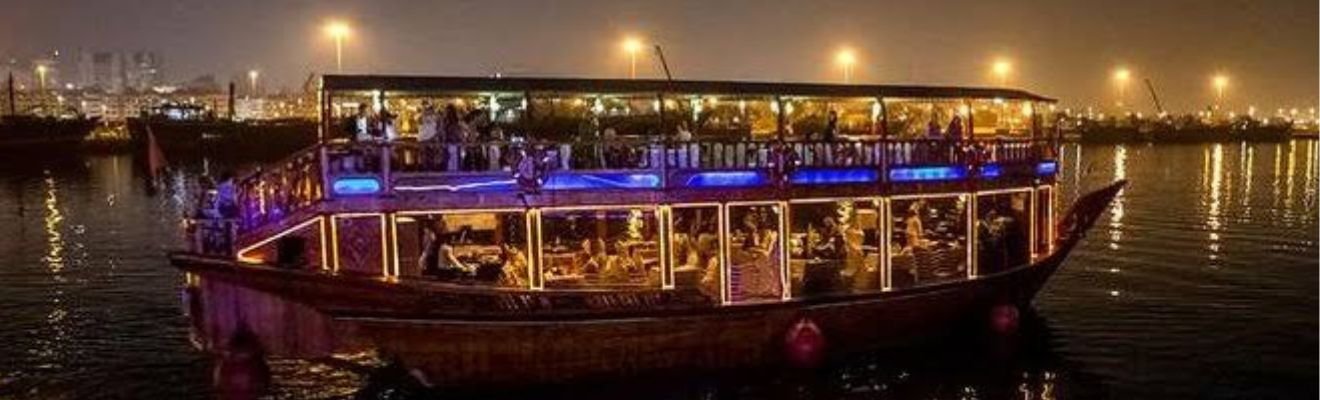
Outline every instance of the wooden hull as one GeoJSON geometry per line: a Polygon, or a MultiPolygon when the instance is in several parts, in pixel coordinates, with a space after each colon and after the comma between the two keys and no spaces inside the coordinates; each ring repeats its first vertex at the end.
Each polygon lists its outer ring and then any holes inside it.
{"type": "Polygon", "coordinates": [[[838,356],[940,336],[961,323],[981,321],[995,305],[1026,305],[1064,258],[1062,252],[1040,263],[998,275],[909,292],[858,296],[852,299],[791,302],[759,306],[732,306],[681,316],[533,321],[478,321],[346,318],[386,354],[423,373],[431,383],[439,385],[512,385],[596,378],[751,367],[790,363],[786,358],[788,332],[802,320],[819,326],[828,355],[838,356]]]}
{"type": "MultiPolygon", "coordinates": [[[[992,309],[1015,311],[1029,303],[1123,186],[1121,182],[1083,197],[1061,221],[1057,251],[1031,264],[965,281],[895,291],[823,296],[781,302],[726,306],[690,303],[681,291],[661,291],[633,296],[607,292],[575,293],[508,291],[416,284],[251,266],[181,254],[173,257],[174,264],[214,286],[262,293],[257,301],[223,302],[206,314],[234,315],[234,308],[247,309],[248,319],[226,325],[255,331],[267,346],[267,354],[318,357],[350,345],[367,344],[424,376],[427,383],[440,386],[515,385],[670,372],[687,372],[778,364],[788,361],[790,332],[809,324],[819,330],[822,356],[834,356],[943,336],[962,321],[988,323],[992,309]],[[297,343],[297,337],[315,338],[323,350],[282,353],[273,343],[297,343]],[[298,319],[315,321],[319,329],[281,327],[298,319]],[[275,311],[264,317],[255,311],[264,307],[275,311]],[[284,301],[297,305],[272,305],[284,301]],[[306,316],[308,308],[318,315],[306,316]]],[[[223,340],[212,340],[213,348],[223,349],[223,340]]]]}

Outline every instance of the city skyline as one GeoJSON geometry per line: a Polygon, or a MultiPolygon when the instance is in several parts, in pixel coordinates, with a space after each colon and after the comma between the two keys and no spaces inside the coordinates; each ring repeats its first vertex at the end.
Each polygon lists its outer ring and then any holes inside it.
{"type": "MultiPolygon", "coordinates": [[[[298,87],[309,73],[335,71],[335,46],[320,30],[333,18],[352,25],[352,35],[344,43],[344,73],[398,73],[444,75],[533,75],[625,78],[631,61],[618,48],[625,36],[663,45],[677,79],[843,82],[834,56],[840,47],[856,53],[848,69],[853,83],[901,83],[993,86],[1003,84],[1059,98],[1064,106],[1111,105],[1121,101],[1134,111],[1155,112],[1143,80],[1150,78],[1166,107],[1177,112],[1195,111],[1220,101],[1229,109],[1293,107],[1315,104],[1318,76],[1316,22],[1317,4],[1304,2],[1173,2],[1156,5],[1137,3],[1093,5],[1080,2],[1038,5],[1022,2],[883,6],[843,1],[826,2],[813,6],[740,2],[662,5],[643,2],[593,3],[585,1],[524,5],[511,2],[416,4],[343,1],[232,2],[221,5],[197,1],[172,2],[144,0],[131,7],[112,1],[68,7],[61,0],[17,6],[0,29],[0,54],[9,57],[79,49],[151,49],[169,60],[167,81],[178,82],[204,75],[241,79],[256,69],[269,87],[298,87]],[[82,14],[106,15],[86,24],[36,24],[28,21],[75,20],[82,14]],[[1012,61],[1011,76],[995,75],[997,60],[1012,61]],[[1119,67],[1131,76],[1118,89],[1110,74],[1119,67]],[[130,8],[142,18],[114,18],[130,8]]],[[[637,57],[639,78],[664,77],[648,50],[637,57]]]]}

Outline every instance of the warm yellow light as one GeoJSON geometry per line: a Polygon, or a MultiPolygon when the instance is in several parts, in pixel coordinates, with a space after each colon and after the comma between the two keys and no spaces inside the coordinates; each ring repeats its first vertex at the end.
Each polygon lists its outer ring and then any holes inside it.
{"type": "Polygon", "coordinates": [[[1215,87],[1217,89],[1221,90],[1227,86],[1229,82],[1229,78],[1224,75],[1218,75],[1213,78],[1212,83],[1215,87]]]}
{"type": "Polygon", "coordinates": [[[855,53],[850,48],[842,48],[836,55],[836,62],[843,68],[843,79],[844,83],[851,83],[852,79],[852,72],[853,66],[857,61],[855,53]]]}
{"type": "Polygon", "coordinates": [[[1131,79],[1131,74],[1129,70],[1125,68],[1118,68],[1114,73],[1114,80],[1122,84],[1126,83],[1131,79]]]}
{"type": "Polygon", "coordinates": [[[637,79],[637,53],[642,50],[643,44],[641,40],[634,37],[628,37],[623,41],[622,46],[623,50],[628,54],[630,62],[629,77],[631,79],[637,79]]]}
{"type": "Polygon", "coordinates": [[[1012,71],[1012,65],[1010,61],[1001,58],[995,61],[991,66],[991,70],[997,79],[1000,86],[1007,86],[1008,77],[1012,71]]]}
{"type": "Polygon", "coordinates": [[[844,49],[840,50],[836,56],[836,61],[841,65],[846,66],[850,66],[856,63],[856,57],[854,52],[850,49],[844,49]]]}
{"type": "Polygon", "coordinates": [[[259,71],[255,70],[250,70],[249,72],[248,70],[248,75],[249,79],[254,81],[258,79],[260,74],[259,71]]]}
{"type": "Polygon", "coordinates": [[[345,23],[341,21],[332,21],[327,23],[324,29],[325,33],[333,39],[340,40],[350,35],[351,31],[350,27],[345,23]]]}
{"type": "Polygon", "coordinates": [[[630,37],[625,39],[622,46],[625,52],[631,54],[635,54],[641,50],[643,45],[639,39],[632,37],[630,37]]]}
{"type": "Polygon", "coordinates": [[[994,62],[992,66],[992,70],[995,75],[1002,77],[1006,76],[1010,73],[1012,69],[1012,65],[1008,60],[1001,59],[994,62]]]}

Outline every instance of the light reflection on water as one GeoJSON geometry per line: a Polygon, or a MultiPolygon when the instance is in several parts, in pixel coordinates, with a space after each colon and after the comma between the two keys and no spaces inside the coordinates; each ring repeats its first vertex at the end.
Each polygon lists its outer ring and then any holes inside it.
{"type": "MultiPolygon", "coordinates": [[[[751,373],[656,382],[619,381],[597,387],[571,387],[563,391],[576,397],[727,398],[805,397],[986,398],[1315,397],[1317,291],[1316,141],[1297,141],[1279,144],[1064,146],[1060,211],[1079,194],[1121,177],[1131,181],[1092,238],[1084,242],[1037,300],[1037,312],[1020,340],[1007,342],[980,339],[923,346],[864,356],[818,373],[751,373]]],[[[160,194],[149,195],[128,157],[74,156],[0,164],[0,342],[0,398],[193,397],[210,395],[211,359],[189,345],[189,324],[178,308],[178,291],[183,278],[163,260],[164,251],[179,246],[177,218],[187,200],[184,174],[174,174],[160,194]]],[[[281,359],[274,362],[276,398],[339,397],[366,385],[390,386],[376,377],[386,373],[281,359]]]]}

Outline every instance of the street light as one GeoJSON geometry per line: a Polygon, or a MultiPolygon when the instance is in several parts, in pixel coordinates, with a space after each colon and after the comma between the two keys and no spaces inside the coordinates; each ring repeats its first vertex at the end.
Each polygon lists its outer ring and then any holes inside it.
{"type": "Polygon", "coordinates": [[[1224,96],[1224,91],[1229,83],[1229,78],[1222,74],[1220,74],[1213,77],[1212,82],[1213,87],[1216,91],[1217,97],[1217,103],[1222,103],[1224,96]]]}
{"type": "Polygon", "coordinates": [[[350,35],[351,31],[350,27],[345,23],[341,21],[330,21],[324,28],[325,33],[335,41],[336,51],[336,70],[339,74],[343,72],[343,41],[350,35]]]}
{"type": "Polygon", "coordinates": [[[643,46],[642,42],[636,38],[630,37],[625,39],[622,46],[624,51],[629,54],[630,62],[630,73],[629,75],[630,79],[636,79],[637,75],[637,55],[643,46]]]}
{"type": "Polygon", "coordinates": [[[843,80],[845,84],[851,83],[852,79],[853,66],[856,62],[856,57],[854,52],[850,49],[844,48],[837,53],[836,58],[836,62],[842,67],[843,75],[843,80]]]}
{"type": "Polygon", "coordinates": [[[999,59],[994,62],[992,66],[992,72],[998,79],[999,86],[1006,87],[1007,85],[1008,76],[1012,70],[1012,65],[1007,59],[999,59]]]}
{"type": "Polygon", "coordinates": [[[250,82],[251,92],[255,95],[257,91],[257,81],[260,74],[258,70],[253,69],[248,71],[248,77],[250,82]]]}
{"type": "Polygon", "coordinates": [[[1118,88],[1118,104],[1121,108],[1125,100],[1126,88],[1131,76],[1129,69],[1119,67],[1114,73],[1113,78],[1118,88]]]}

